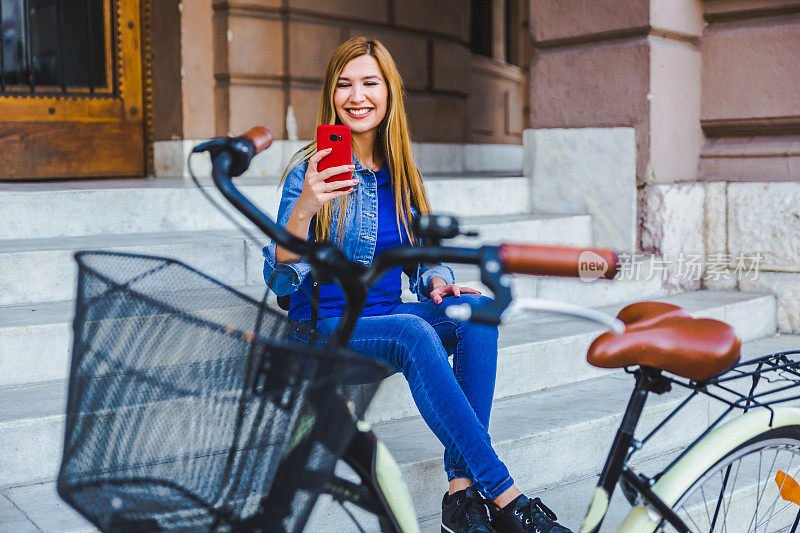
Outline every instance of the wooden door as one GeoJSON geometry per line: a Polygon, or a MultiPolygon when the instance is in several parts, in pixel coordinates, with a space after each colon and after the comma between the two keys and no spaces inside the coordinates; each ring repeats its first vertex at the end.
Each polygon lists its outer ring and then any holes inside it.
{"type": "Polygon", "coordinates": [[[144,129],[141,3],[148,0],[0,0],[0,18],[2,22],[2,40],[0,44],[0,180],[123,176],[142,176],[145,172],[145,134],[144,129]]]}

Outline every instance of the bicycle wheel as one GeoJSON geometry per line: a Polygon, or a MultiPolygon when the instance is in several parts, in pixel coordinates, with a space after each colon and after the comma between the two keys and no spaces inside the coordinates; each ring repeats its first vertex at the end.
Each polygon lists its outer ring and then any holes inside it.
{"type": "MultiPolygon", "coordinates": [[[[783,499],[781,495],[781,487],[791,482],[777,473],[782,471],[793,479],[800,479],[800,426],[785,426],[763,432],[730,451],[695,481],[673,507],[676,512],[693,532],[729,531],[734,532],[763,532],[796,531],[800,520],[800,505],[783,499]]],[[[663,526],[657,531],[674,532],[674,528],[669,524],[663,526]]]]}

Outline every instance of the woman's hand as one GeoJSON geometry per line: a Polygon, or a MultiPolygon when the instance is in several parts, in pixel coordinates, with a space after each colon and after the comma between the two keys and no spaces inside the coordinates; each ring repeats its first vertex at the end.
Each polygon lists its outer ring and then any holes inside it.
{"type": "MultiPolygon", "coordinates": [[[[331,149],[325,149],[317,152],[310,158],[306,172],[301,193],[284,228],[292,234],[305,240],[309,232],[311,219],[322,207],[326,203],[336,198],[350,194],[358,182],[358,178],[327,183],[324,180],[336,175],[354,170],[354,165],[346,165],[335,167],[319,172],[317,166],[320,160],[330,153],[331,149]]],[[[276,250],[276,261],[282,263],[297,262],[301,257],[277,245],[276,250]]]]}
{"type": "Polygon", "coordinates": [[[436,305],[440,305],[443,301],[443,297],[450,295],[458,297],[462,294],[481,294],[479,290],[467,287],[460,287],[454,284],[447,284],[444,279],[435,276],[430,283],[430,297],[436,305]]]}
{"type": "Polygon", "coordinates": [[[350,194],[353,190],[359,179],[342,180],[326,183],[325,180],[337,175],[355,170],[355,165],[344,165],[330,168],[320,172],[317,168],[319,161],[333,150],[329,148],[316,152],[309,160],[302,191],[296,204],[295,208],[304,219],[309,220],[321,209],[323,205],[332,200],[350,194]]]}

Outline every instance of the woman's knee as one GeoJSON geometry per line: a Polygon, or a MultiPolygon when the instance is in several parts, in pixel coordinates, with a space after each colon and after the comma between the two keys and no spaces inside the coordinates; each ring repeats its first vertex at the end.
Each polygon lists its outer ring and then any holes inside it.
{"type": "Polygon", "coordinates": [[[480,306],[485,305],[492,301],[492,299],[486,296],[481,294],[476,294],[469,293],[465,294],[460,294],[462,295],[454,299],[456,303],[467,303],[472,306],[480,306]]]}
{"type": "MultiPolygon", "coordinates": [[[[461,304],[466,304],[473,308],[481,307],[490,303],[492,299],[486,296],[478,294],[462,294],[461,296],[453,299],[450,305],[461,304]]],[[[457,319],[453,319],[461,331],[462,335],[468,331],[478,329],[486,331],[489,334],[497,335],[497,327],[493,325],[481,324],[469,321],[462,321],[457,319]]]]}
{"type": "Polygon", "coordinates": [[[447,356],[440,338],[431,324],[421,317],[410,314],[393,315],[398,319],[397,329],[393,333],[394,339],[404,353],[404,360],[423,364],[432,363],[437,364],[443,361],[447,361],[447,356]]]}
{"type": "Polygon", "coordinates": [[[400,314],[392,316],[397,320],[397,328],[395,331],[395,337],[398,341],[408,345],[409,348],[414,348],[425,347],[429,344],[441,343],[432,325],[427,321],[421,317],[411,314],[400,314]]]}

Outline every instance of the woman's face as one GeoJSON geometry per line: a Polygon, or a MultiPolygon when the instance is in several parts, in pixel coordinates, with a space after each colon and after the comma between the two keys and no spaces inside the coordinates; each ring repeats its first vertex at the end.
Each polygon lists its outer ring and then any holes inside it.
{"type": "Polygon", "coordinates": [[[362,55],[348,62],[345,66],[336,82],[333,99],[336,113],[342,123],[350,128],[353,133],[364,133],[378,127],[386,114],[388,97],[388,88],[375,58],[369,55],[362,55]]]}

